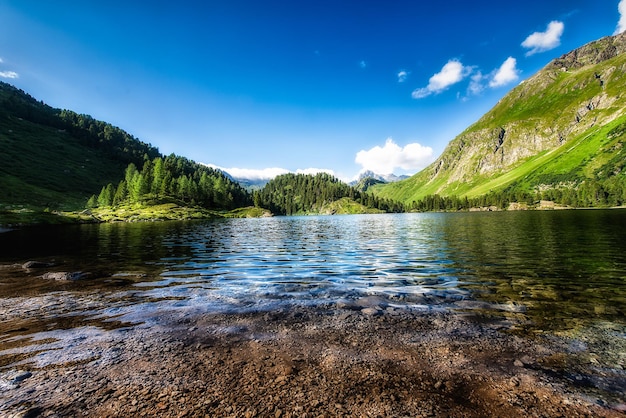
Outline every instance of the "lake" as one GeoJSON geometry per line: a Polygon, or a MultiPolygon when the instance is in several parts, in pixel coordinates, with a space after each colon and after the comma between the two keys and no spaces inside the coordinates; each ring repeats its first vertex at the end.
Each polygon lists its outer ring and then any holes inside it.
{"type": "MultiPolygon", "coordinates": [[[[366,297],[383,307],[430,310],[435,309],[478,310],[488,315],[521,316],[531,321],[529,326],[541,329],[568,328],[595,321],[624,321],[626,303],[626,210],[582,210],[481,213],[446,213],[266,218],[154,223],[110,224],[21,229],[0,234],[0,265],[0,298],[54,295],[64,292],[74,294],[97,293],[99,297],[110,296],[111,302],[98,315],[130,315],[135,322],[142,312],[161,309],[161,305],[220,311],[269,310],[296,304],[325,307],[331,304],[349,305],[366,297]],[[89,274],[85,280],[68,283],[40,279],[42,271],[24,271],[7,268],[33,259],[55,265],[45,271],[81,271],[89,274]]],[[[77,314],[63,309],[50,315],[77,314]]]]}

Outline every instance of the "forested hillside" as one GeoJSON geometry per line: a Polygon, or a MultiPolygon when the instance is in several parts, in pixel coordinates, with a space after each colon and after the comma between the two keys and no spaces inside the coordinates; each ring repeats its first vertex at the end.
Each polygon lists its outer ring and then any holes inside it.
{"type": "Polygon", "coordinates": [[[138,140],[122,130],[106,123],[98,121],[88,116],[53,108],[33,98],[24,92],[8,84],[0,82],[0,188],[0,204],[7,206],[24,205],[31,207],[47,207],[53,209],[71,209],[83,206],[90,195],[109,182],[117,182],[123,177],[124,169],[129,163],[142,164],[145,156],[155,159],[159,154],[157,149],[138,140]]]}
{"type": "Polygon", "coordinates": [[[226,209],[251,204],[251,196],[221,172],[176,155],[162,156],[156,148],[139,140],[121,129],[87,115],[50,107],[11,85],[0,82],[0,190],[0,203],[6,207],[25,206],[37,208],[64,209],[82,209],[91,195],[99,195],[89,200],[89,205],[108,205],[126,202],[137,202],[150,197],[173,197],[187,204],[226,209]]]}
{"type": "Polygon", "coordinates": [[[146,159],[140,171],[133,162],[127,166],[123,179],[116,185],[110,183],[102,188],[98,196],[93,195],[88,201],[87,206],[92,207],[114,206],[126,203],[140,203],[149,199],[173,198],[191,206],[198,206],[209,209],[234,209],[252,204],[251,196],[238,184],[219,171],[199,164],[182,157],[171,155],[164,158],[158,157],[153,160],[146,159]]]}
{"type": "Polygon", "coordinates": [[[254,192],[253,196],[255,205],[266,208],[276,214],[286,215],[320,213],[336,213],[340,209],[333,202],[342,201],[345,205],[349,202],[357,203],[360,207],[351,206],[345,211],[355,213],[362,213],[374,210],[386,212],[401,212],[405,210],[402,204],[385,199],[379,198],[371,194],[361,192],[328,174],[321,173],[314,176],[299,174],[287,174],[279,176],[269,182],[262,190],[254,192]]]}

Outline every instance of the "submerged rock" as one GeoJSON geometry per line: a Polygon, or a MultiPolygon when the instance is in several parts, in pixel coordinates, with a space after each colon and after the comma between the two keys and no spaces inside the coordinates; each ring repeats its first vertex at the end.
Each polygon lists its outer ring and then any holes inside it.
{"type": "Polygon", "coordinates": [[[10,380],[15,384],[19,383],[32,376],[32,373],[27,371],[18,371],[12,376],[10,380]]]}
{"type": "Polygon", "coordinates": [[[50,272],[43,274],[42,278],[47,280],[68,281],[75,281],[84,279],[89,277],[89,273],[82,272],[50,272]]]}
{"type": "Polygon", "coordinates": [[[30,260],[32,261],[28,261],[22,265],[23,270],[24,269],[33,269],[46,268],[54,266],[54,263],[42,262],[38,261],[34,261],[30,260]]]}
{"type": "Polygon", "coordinates": [[[14,389],[18,388],[20,383],[32,376],[32,373],[28,371],[18,370],[12,370],[7,373],[0,376],[0,389],[14,389]]]}

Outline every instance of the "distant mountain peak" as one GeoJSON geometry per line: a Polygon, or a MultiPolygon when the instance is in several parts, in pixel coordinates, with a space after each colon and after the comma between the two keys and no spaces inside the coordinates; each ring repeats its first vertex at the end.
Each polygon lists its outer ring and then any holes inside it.
{"type": "Polygon", "coordinates": [[[354,183],[358,183],[360,181],[364,179],[371,178],[386,183],[390,183],[398,181],[411,177],[407,175],[401,175],[399,176],[392,173],[390,174],[379,174],[374,172],[370,170],[367,170],[360,173],[357,179],[354,183]]]}

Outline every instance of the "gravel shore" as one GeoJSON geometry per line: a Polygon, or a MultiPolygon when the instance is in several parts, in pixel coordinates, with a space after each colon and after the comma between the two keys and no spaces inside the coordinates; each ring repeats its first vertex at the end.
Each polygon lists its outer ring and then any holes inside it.
{"type": "MultiPolygon", "coordinates": [[[[589,342],[582,350],[572,346],[572,340],[525,335],[512,322],[456,312],[382,308],[373,303],[369,306],[285,307],[271,311],[242,313],[160,312],[147,323],[135,325],[121,324],[108,330],[92,326],[73,329],[74,337],[63,347],[57,347],[59,362],[36,362],[37,354],[10,350],[28,342],[10,335],[24,334],[25,329],[3,329],[0,349],[0,417],[59,417],[76,416],[99,417],[161,416],[166,417],[355,417],[515,417],[616,417],[625,415],[624,383],[624,357],[607,358],[589,342]],[[78,349],[82,355],[61,356],[78,349]]],[[[12,327],[19,326],[14,318],[12,327]]]]}

